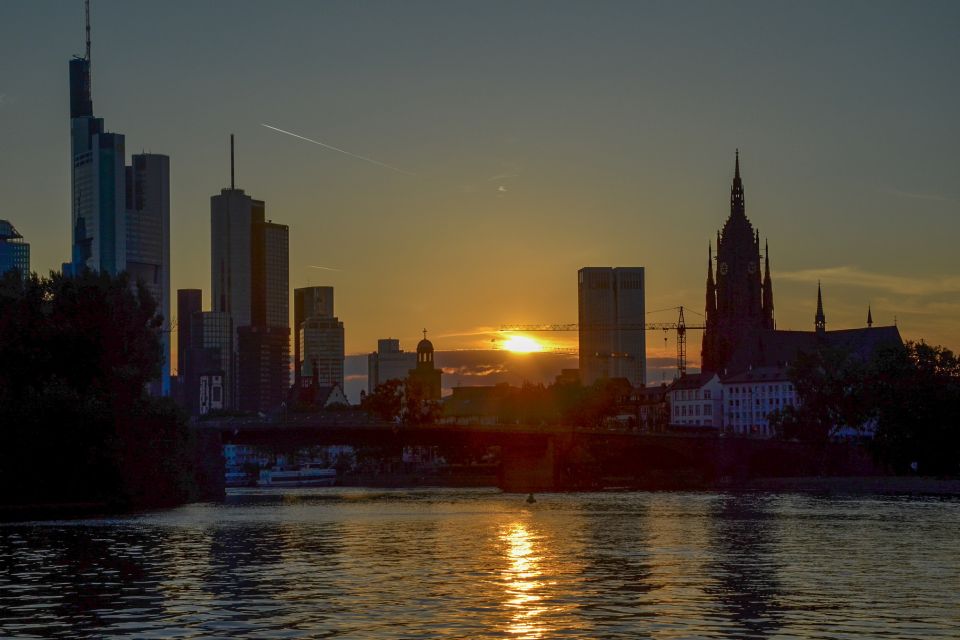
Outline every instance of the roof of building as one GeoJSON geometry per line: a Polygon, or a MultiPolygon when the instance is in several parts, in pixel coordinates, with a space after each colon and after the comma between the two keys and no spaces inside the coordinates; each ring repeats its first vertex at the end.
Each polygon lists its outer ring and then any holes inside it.
{"type": "Polygon", "coordinates": [[[668,391],[700,389],[712,380],[717,375],[712,372],[701,372],[697,374],[687,374],[676,380],[668,387],[668,391]]]}
{"type": "Polygon", "coordinates": [[[822,333],[811,331],[783,331],[777,330],[756,332],[755,336],[744,339],[731,357],[725,373],[729,375],[734,375],[753,368],[766,367],[784,367],[796,359],[797,355],[802,352],[811,352],[822,346],[843,350],[863,360],[867,360],[882,346],[894,344],[902,345],[902,339],[896,326],[877,327],[829,331],[822,333]]]}
{"type": "Polygon", "coordinates": [[[725,384],[738,383],[763,382],[780,382],[789,380],[786,368],[779,366],[765,366],[747,370],[725,378],[721,381],[725,384]]]}
{"type": "Polygon", "coordinates": [[[23,237],[8,220],[4,220],[0,219],[0,239],[7,240],[16,239],[20,239],[23,237]]]}

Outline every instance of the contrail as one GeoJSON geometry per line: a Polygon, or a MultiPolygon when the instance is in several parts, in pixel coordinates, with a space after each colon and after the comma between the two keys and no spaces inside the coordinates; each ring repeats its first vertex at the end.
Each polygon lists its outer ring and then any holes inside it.
{"type": "Polygon", "coordinates": [[[342,271],[341,269],[333,268],[322,266],[312,265],[308,265],[309,268],[324,270],[333,271],[339,272],[342,271]]]}
{"type": "Polygon", "coordinates": [[[358,159],[410,176],[415,176],[416,174],[412,173],[391,165],[338,148],[319,141],[315,140],[263,123],[260,124],[265,127],[278,132],[333,150],[358,159]]]}

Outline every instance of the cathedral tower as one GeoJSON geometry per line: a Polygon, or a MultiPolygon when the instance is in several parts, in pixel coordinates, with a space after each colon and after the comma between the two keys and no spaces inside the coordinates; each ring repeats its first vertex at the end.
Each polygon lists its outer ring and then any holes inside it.
{"type": "Polygon", "coordinates": [[[713,284],[712,264],[708,266],[706,329],[702,345],[702,370],[722,372],[734,350],[743,338],[762,330],[774,328],[772,282],[769,269],[769,254],[766,258],[763,275],[760,268],[760,238],[745,214],[745,198],[737,151],[730,200],[730,213],[718,238],[716,280],[713,284]]]}

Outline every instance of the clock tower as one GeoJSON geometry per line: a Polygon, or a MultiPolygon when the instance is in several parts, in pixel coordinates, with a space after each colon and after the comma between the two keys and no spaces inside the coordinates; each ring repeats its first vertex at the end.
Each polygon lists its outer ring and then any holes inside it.
{"type": "Polygon", "coordinates": [[[702,347],[702,370],[722,373],[731,355],[743,339],[760,331],[774,329],[772,286],[769,270],[769,256],[764,254],[765,262],[762,266],[759,234],[745,215],[745,198],[737,151],[730,200],[730,213],[717,240],[716,263],[716,281],[713,280],[712,259],[708,265],[706,324],[702,347]]]}

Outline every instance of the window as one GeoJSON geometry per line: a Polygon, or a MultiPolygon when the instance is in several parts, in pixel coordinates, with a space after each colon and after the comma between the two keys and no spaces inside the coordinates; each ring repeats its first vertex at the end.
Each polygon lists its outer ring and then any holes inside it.
{"type": "Polygon", "coordinates": [[[701,410],[699,403],[695,408],[695,412],[697,416],[700,416],[701,410]]]}
{"type": "Polygon", "coordinates": [[[711,390],[707,389],[703,391],[703,398],[706,400],[711,399],[711,390]]]}
{"type": "Polygon", "coordinates": [[[708,416],[712,415],[712,405],[708,403],[703,405],[703,415],[708,416]]]}

